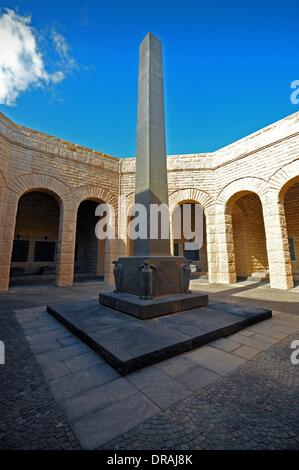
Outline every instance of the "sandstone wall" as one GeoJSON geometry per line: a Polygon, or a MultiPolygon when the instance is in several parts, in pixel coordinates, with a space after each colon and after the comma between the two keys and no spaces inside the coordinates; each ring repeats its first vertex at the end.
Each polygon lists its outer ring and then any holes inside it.
{"type": "MultiPolygon", "coordinates": [[[[295,113],[245,138],[212,153],[171,156],[167,159],[170,212],[176,204],[186,201],[197,202],[204,207],[206,218],[206,230],[209,277],[211,282],[234,282],[243,256],[243,272],[269,270],[271,286],[281,288],[288,288],[293,286],[293,275],[298,269],[298,236],[295,228],[291,228],[295,245],[296,261],[291,262],[289,249],[287,224],[297,224],[298,216],[294,208],[285,212],[284,199],[286,189],[299,179],[299,113],[295,113]],[[239,255],[236,267],[236,255],[238,251],[234,238],[232,207],[240,197],[251,191],[259,197],[261,205],[257,212],[257,218],[263,215],[265,231],[264,240],[259,242],[266,250],[267,257],[258,253],[257,248],[251,248],[255,253],[256,258],[246,270],[244,265],[249,263],[245,253],[239,255]]],[[[1,219],[0,244],[0,289],[5,290],[8,285],[10,260],[18,200],[23,193],[34,190],[45,190],[59,199],[61,212],[59,231],[58,268],[58,285],[70,285],[73,280],[77,207],[83,200],[90,199],[112,203],[117,208],[119,195],[124,195],[127,206],[134,202],[135,162],[133,158],[119,159],[16,125],[0,113],[0,215],[1,219]]],[[[112,260],[119,255],[126,254],[128,249],[126,230],[127,219],[125,205],[121,204],[120,209],[121,221],[116,220],[118,239],[105,243],[105,263],[104,272],[106,280],[112,281],[112,260]]],[[[245,242],[244,235],[236,241],[240,250],[245,242]]]]}
{"type": "MultiPolygon", "coordinates": [[[[60,218],[58,250],[58,276],[57,281],[59,285],[70,285],[73,280],[77,209],[82,201],[89,199],[111,203],[117,210],[117,200],[119,192],[119,160],[113,157],[16,125],[0,114],[0,198],[1,221],[0,244],[0,289],[4,290],[8,287],[10,260],[15,229],[16,214],[19,198],[28,191],[41,190],[52,194],[59,200],[61,217],[60,218]]],[[[106,247],[104,272],[107,280],[112,281],[112,261],[117,255],[117,243],[112,241],[106,247]]]]}

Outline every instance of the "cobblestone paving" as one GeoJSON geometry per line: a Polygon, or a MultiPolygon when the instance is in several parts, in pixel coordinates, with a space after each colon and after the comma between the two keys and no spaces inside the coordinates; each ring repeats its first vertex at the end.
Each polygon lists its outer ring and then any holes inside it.
{"type": "MultiPolygon", "coordinates": [[[[299,339],[298,294],[274,293],[266,306],[275,310],[273,318],[206,346],[121,378],[106,364],[46,312],[44,305],[54,297],[72,300],[83,297],[93,298],[99,287],[96,283],[70,289],[40,288],[14,290],[0,297],[0,338],[6,345],[6,366],[0,366],[0,449],[65,449],[76,448],[148,449],[299,449],[299,365],[295,366],[290,363],[290,344],[292,339],[299,339]]],[[[267,290],[257,288],[248,290],[257,297],[256,306],[264,306],[259,293],[264,294],[267,290]]],[[[225,300],[240,302],[240,297],[233,297],[243,289],[230,289],[225,300]]],[[[224,292],[216,292],[214,300],[219,300],[224,292]]],[[[211,290],[220,288],[210,285],[211,290]]]]}
{"type": "Polygon", "coordinates": [[[132,430],[106,444],[102,449],[152,449],[156,450],[191,449],[299,449],[299,365],[292,365],[290,361],[290,343],[292,339],[298,339],[298,335],[289,338],[227,376],[219,379],[198,392],[154,416],[132,430]]]}
{"type": "Polygon", "coordinates": [[[1,312],[0,317],[0,327],[1,339],[5,344],[7,363],[0,366],[0,449],[80,449],[79,444],[73,432],[62,411],[53,398],[39,366],[38,365],[23,334],[22,329],[14,316],[13,312],[1,312]]]}

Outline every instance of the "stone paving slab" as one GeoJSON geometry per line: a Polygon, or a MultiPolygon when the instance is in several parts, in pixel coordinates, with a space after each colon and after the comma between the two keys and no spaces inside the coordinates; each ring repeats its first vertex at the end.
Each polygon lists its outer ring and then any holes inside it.
{"type": "Polygon", "coordinates": [[[70,375],[67,375],[55,380],[50,383],[51,390],[58,401],[63,401],[91,388],[109,381],[119,376],[119,374],[107,364],[101,363],[87,369],[78,371],[70,375]]]}
{"type": "Polygon", "coordinates": [[[76,344],[59,348],[55,347],[55,349],[38,354],[37,355],[37,359],[41,365],[54,363],[61,360],[66,360],[79,355],[89,352],[91,350],[85,344],[77,343],[76,344]]]}
{"type": "Polygon", "coordinates": [[[159,379],[157,383],[150,383],[141,388],[142,393],[161,409],[165,409],[177,402],[187,397],[191,393],[186,386],[178,381],[164,375],[159,379]]]}
{"type": "Polygon", "coordinates": [[[260,351],[256,349],[252,348],[248,346],[242,345],[244,346],[241,346],[233,352],[237,355],[244,358],[245,359],[251,359],[260,353],[260,351]]]}
{"type": "MultiPolygon", "coordinates": [[[[65,362],[66,366],[72,370],[73,371],[79,371],[86,368],[97,364],[104,363],[104,361],[97,355],[92,352],[87,352],[87,353],[76,356],[66,360],[65,362]]],[[[76,337],[74,340],[77,341],[76,337]]]]}
{"type": "Polygon", "coordinates": [[[122,400],[127,397],[136,393],[136,388],[132,386],[129,382],[122,378],[116,378],[116,379],[102,385],[95,387],[68,400],[64,404],[64,410],[66,414],[71,421],[75,421],[85,416],[107,407],[118,401],[122,400]]]}
{"type": "Polygon", "coordinates": [[[190,352],[185,355],[198,364],[220,375],[224,375],[239,367],[247,361],[243,358],[237,357],[233,354],[226,352],[210,346],[206,345],[196,350],[190,352]]]}
{"type": "Polygon", "coordinates": [[[237,333],[234,338],[237,342],[250,347],[263,351],[267,350],[271,345],[272,344],[268,342],[270,341],[265,340],[263,336],[261,334],[257,339],[256,335],[248,337],[237,333]]]}
{"type": "Polygon", "coordinates": [[[156,368],[151,367],[131,373],[127,377],[128,381],[130,382],[154,403],[162,409],[166,408],[189,395],[190,391],[182,384],[177,380],[175,380],[168,375],[156,368]]]}
{"type": "MultiPolygon", "coordinates": [[[[245,307],[223,303],[214,303],[208,308],[203,307],[144,321],[111,309],[100,304],[96,301],[84,301],[76,303],[54,304],[48,306],[47,311],[98,353],[117,370],[124,375],[136,370],[184,352],[189,351],[211,341],[233,333],[253,324],[271,317],[271,310],[245,307]]],[[[272,342],[271,338],[268,342],[272,342]]]]}
{"type": "Polygon", "coordinates": [[[138,392],[126,398],[90,415],[84,417],[74,423],[73,428],[82,445],[86,449],[94,449],[111,439],[131,429],[148,418],[156,414],[160,410],[155,405],[142,394],[138,392]]]}
{"type": "Polygon", "coordinates": [[[221,338],[215,341],[214,341],[212,345],[217,348],[227,352],[231,352],[237,349],[240,345],[241,344],[228,338],[221,338]]]}
{"type": "Polygon", "coordinates": [[[196,365],[191,371],[187,371],[177,376],[176,379],[187,388],[192,391],[197,391],[202,388],[219,378],[219,375],[214,371],[212,371],[204,367],[196,365]]]}
{"type": "Polygon", "coordinates": [[[55,362],[57,363],[53,363],[44,366],[43,371],[47,379],[51,381],[57,379],[66,375],[69,374],[70,370],[64,362],[55,362]]]}
{"type": "Polygon", "coordinates": [[[155,365],[156,367],[157,368],[172,377],[175,377],[188,371],[189,371],[195,367],[195,363],[191,361],[181,355],[160,362],[155,365]]]}

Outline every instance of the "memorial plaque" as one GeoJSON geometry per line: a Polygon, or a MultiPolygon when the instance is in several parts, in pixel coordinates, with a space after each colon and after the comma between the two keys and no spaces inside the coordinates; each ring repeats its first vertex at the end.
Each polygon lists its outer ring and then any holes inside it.
{"type": "Polygon", "coordinates": [[[52,241],[38,241],[35,243],[34,260],[36,262],[53,262],[55,257],[55,252],[56,242],[52,241]]]}
{"type": "Polygon", "coordinates": [[[27,262],[29,249],[29,241],[27,240],[18,240],[18,239],[13,241],[13,246],[12,257],[11,261],[14,262],[27,262]]]}

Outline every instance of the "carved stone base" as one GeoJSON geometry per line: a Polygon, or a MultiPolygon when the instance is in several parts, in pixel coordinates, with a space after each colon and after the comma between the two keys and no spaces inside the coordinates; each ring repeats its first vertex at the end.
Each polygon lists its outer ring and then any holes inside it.
{"type": "Polygon", "coordinates": [[[103,305],[144,320],[162,316],[192,309],[207,306],[208,304],[208,295],[203,293],[197,292],[186,294],[178,294],[166,296],[161,296],[148,300],[144,300],[134,295],[123,293],[103,292],[99,294],[99,302],[103,305]]]}
{"type": "Polygon", "coordinates": [[[158,297],[162,295],[166,295],[188,293],[190,277],[190,268],[188,263],[184,257],[168,256],[132,256],[130,257],[120,258],[114,262],[115,265],[114,272],[116,288],[116,292],[131,294],[144,299],[148,299],[158,297]]]}

